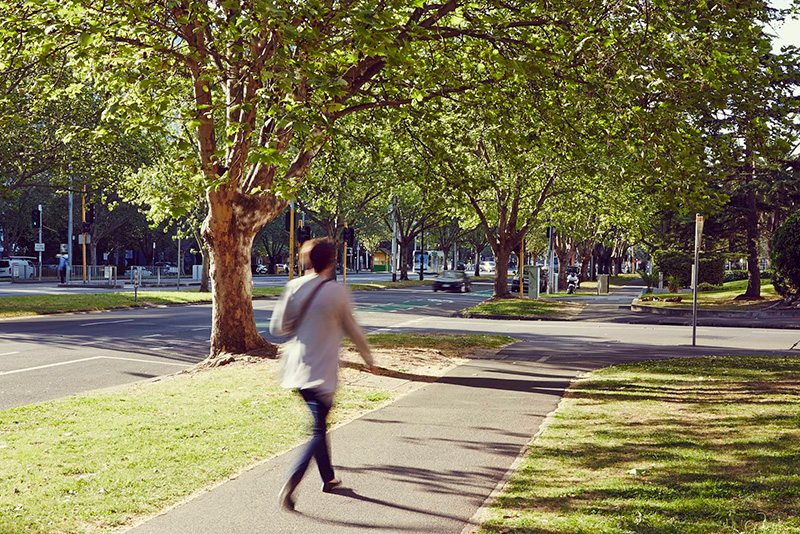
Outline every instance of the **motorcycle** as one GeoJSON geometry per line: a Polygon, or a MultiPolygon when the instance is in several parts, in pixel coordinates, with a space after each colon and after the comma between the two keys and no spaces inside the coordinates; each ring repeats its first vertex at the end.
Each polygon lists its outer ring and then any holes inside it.
{"type": "Polygon", "coordinates": [[[578,273],[570,272],[567,277],[567,294],[574,294],[579,287],[579,278],[577,274],[578,273]]]}

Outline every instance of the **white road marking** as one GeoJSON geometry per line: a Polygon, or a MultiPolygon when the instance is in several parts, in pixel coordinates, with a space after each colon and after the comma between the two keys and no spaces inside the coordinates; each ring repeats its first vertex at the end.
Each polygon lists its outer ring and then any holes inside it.
{"type": "Polygon", "coordinates": [[[0,376],[2,376],[31,371],[83,362],[101,359],[105,359],[146,363],[151,363],[155,364],[188,367],[192,366],[194,364],[190,364],[171,362],[165,362],[153,360],[105,356],[94,356],[96,357],[91,357],[56,363],[9,371],[0,372],[0,376]]]}
{"type": "Polygon", "coordinates": [[[426,317],[422,317],[424,318],[419,318],[403,322],[393,326],[381,328],[374,331],[370,333],[379,333],[388,332],[395,329],[405,327],[429,319],[426,317]]]}
{"type": "Polygon", "coordinates": [[[142,339],[149,338],[162,337],[162,334],[151,334],[149,335],[141,336],[142,339]]]}
{"type": "Polygon", "coordinates": [[[19,354],[19,351],[15,351],[13,352],[9,352],[0,354],[0,356],[5,356],[10,355],[19,354]]]}
{"type": "Polygon", "coordinates": [[[536,361],[539,363],[541,363],[546,361],[551,357],[549,356],[543,356],[536,361]]]}
{"type": "Polygon", "coordinates": [[[210,327],[202,327],[198,328],[192,328],[191,331],[197,331],[210,329],[210,327]]]}
{"type": "Polygon", "coordinates": [[[131,322],[135,320],[133,319],[122,319],[124,320],[104,321],[99,322],[85,323],[78,326],[82,327],[112,324],[131,322]]]}

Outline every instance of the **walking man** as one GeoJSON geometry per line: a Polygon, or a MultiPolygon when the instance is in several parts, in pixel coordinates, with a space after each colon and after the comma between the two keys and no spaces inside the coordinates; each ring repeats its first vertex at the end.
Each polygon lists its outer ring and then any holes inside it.
{"type": "Polygon", "coordinates": [[[68,265],[68,254],[62,254],[59,260],[58,270],[60,278],[60,283],[65,285],[66,280],[66,276],[68,265]]]}
{"type": "Polygon", "coordinates": [[[318,239],[303,244],[313,271],[288,283],[272,316],[270,330],[273,335],[293,335],[281,348],[282,370],[281,382],[283,387],[297,390],[307,404],[313,418],[312,436],[291,466],[279,495],[279,504],[285,510],[294,511],[293,492],[302,479],[312,458],[316,461],[322,481],[322,492],[330,491],[342,482],[335,475],[330,458],[326,432],[328,414],[331,408],[337,385],[340,347],[344,334],[351,338],[370,370],[374,370],[371,352],[363,332],[353,318],[349,295],[346,289],[334,281],[336,247],[330,240],[318,239]]]}

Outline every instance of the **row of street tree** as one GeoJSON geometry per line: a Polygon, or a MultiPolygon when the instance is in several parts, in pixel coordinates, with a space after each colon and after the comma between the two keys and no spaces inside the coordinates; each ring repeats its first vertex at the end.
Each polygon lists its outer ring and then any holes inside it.
{"type": "MultiPolygon", "coordinates": [[[[475,248],[484,240],[502,267],[526,237],[534,244],[546,226],[555,226],[560,260],[573,251],[608,262],[633,242],[661,247],[678,242],[685,214],[714,212],[729,235],[714,242],[750,257],[751,295],[757,294],[758,244],[763,231],[797,207],[796,131],[798,50],[772,51],[769,27],[785,15],[762,1],[577,0],[558,4],[525,0],[353,1],[113,0],[101,3],[78,0],[0,0],[0,117],[6,134],[0,142],[0,189],[11,200],[36,187],[79,190],[85,184],[111,202],[118,197],[143,208],[156,225],[180,216],[184,231],[200,242],[213,283],[212,357],[255,350],[266,345],[255,327],[250,292],[250,260],[255,237],[294,200],[328,235],[340,237],[345,221],[368,232],[386,225],[388,207],[394,194],[402,251],[426,227],[444,232],[438,242],[443,249],[459,231],[474,229],[475,248]]],[[[506,270],[500,268],[495,283],[496,297],[508,296],[506,270]]]]}

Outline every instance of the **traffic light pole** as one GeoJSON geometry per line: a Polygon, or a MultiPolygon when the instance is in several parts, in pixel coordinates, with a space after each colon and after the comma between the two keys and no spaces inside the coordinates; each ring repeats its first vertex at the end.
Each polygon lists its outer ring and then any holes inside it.
{"type": "Polygon", "coordinates": [[[396,271],[397,267],[397,256],[398,252],[397,233],[397,196],[393,194],[392,201],[392,217],[393,223],[391,255],[391,265],[392,281],[397,282],[397,275],[396,271]]]}
{"type": "Polygon", "coordinates": [[[347,285],[346,284],[346,279],[347,257],[347,248],[348,244],[345,235],[347,234],[347,230],[348,226],[346,222],[344,224],[345,231],[343,233],[343,237],[345,237],[343,240],[343,249],[342,264],[343,284],[347,285]]]}
{"type": "Polygon", "coordinates": [[[73,191],[71,185],[70,188],[68,198],[68,217],[67,240],[67,271],[65,279],[68,285],[71,281],[71,273],[73,249],[73,213],[74,209],[73,204],[73,191]]]}
{"type": "Polygon", "coordinates": [[[295,205],[294,201],[290,201],[290,224],[289,233],[290,231],[289,240],[289,278],[290,282],[293,278],[294,270],[294,248],[295,238],[294,234],[295,220],[295,205]]]}

